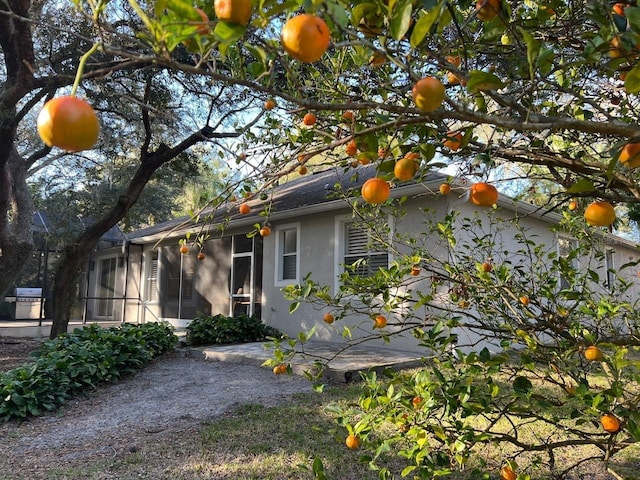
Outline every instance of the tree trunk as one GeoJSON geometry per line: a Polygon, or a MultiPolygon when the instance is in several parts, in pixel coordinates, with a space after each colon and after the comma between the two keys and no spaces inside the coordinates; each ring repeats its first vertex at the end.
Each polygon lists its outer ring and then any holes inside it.
{"type": "Polygon", "coordinates": [[[7,162],[0,171],[0,207],[2,214],[0,218],[0,273],[0,297],[3,297],[14,284],[15,279],[19,274],[30,257],[33,248],[32,221],[34,207],[26,181],[26,164],[14,148],[12,148],[7,162]]]}

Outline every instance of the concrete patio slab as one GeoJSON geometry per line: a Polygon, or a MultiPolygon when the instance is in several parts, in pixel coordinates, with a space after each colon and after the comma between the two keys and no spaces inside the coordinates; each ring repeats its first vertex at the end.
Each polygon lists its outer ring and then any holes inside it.
{"type": "MultiPolygon", "coordinates": [[[[417,367],[423,365],[423,359],[415,353],[374,346],[360,345],[348,345],[328,342],[310,341],[297,351],[290,364],[293,373],[301,375],[308,371],[314,371],[317,361],[325,365],[323,372],[323,380],[327,381],[344,382],[359,380],[361,372],[375,371],[379,372],[389,368],[397,370],[417,367]]],[[[267,360],[273,358],[273,351],[265,346],[262,342],[244,344],[190,348],[191,354],[195,356],[204,356],[205,360],[214,361],[249,363],[259,365],[267,360]]]]}

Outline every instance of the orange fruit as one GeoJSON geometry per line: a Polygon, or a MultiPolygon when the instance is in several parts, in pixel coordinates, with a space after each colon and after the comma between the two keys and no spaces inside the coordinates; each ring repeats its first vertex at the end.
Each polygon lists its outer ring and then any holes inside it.
{"type": "Polygon", "coordinates": [[[576,210],[578,206],[578,203],[574,200],[573,200],[569,202],[568,207],[569,210],[572,211],[576,210]]]}
{"type": "Polygon", "coordinates": [[[422,404],[423,400],[421,397],[417,396],[414,396],[412,400],[412,404],[414,408],[417,408],[422,404]]]}
{"type": "Polygon", "coordinates": [[[44,143],[50,147],[57,147],[70,152],[76,152],[92,148],[97,141],[100,127],[98,118],[93,108],[85,101],[74,96],[61,96],[53,99],[45,103],[37,118],[37,130],[44,143]]]}
{"type": "Polygon", "coordinates": [[[584,213],[584,217],[587,223],[592,226],[609,226],[615,221],[616,217],[614,207],[609,202],[603,201],[595,201],[586,208],[584,213]]]}
{"type": "Polygon", "coordinates": [[[451,187],[449,183],[442,183],[439,187],[439,192],[443,195],[448,195],[451,191],[451,187]]]}
{"type": "Polygon", "coordinates": [[[488,273],[489,273],[492,271],[493,267],[491,263],[487,261],[482,264],[482,268],[483,272],[488,273]]]}
{"type": "Polygon", "coordinates": [[[492,206],[497,202],[499,194],[495,187],[485,182],[479,182],[471,185],[469,192],[469,200],[474,204],[480,206],[492,206]]]}
{"type": "Polygon", "coordinates": [[[278,364],[280,365],[276,365],[273,369],[273,373],[277,375],[287,373],[287,365],[285,364],[278,364]]]}
{"type": "Polygon", "coordinates": [[[262,237],[266,237],[270,235],[271,234],[271,230],[270,227],[265,225],[261,228],[260,228],[259,232],[262,237]]]}
{"type": "Polygon", "coordinates": [[[418,164],[412,157],[406,156],[397,161],[394,166],[394,174],[397,179],[403,181],[411,180],[415,175],[418,169],[418,164]]]}
{"type": "Polygon", "coordinates": [[[619,156],[619,161],[624,165],[628,167],[635,168],[640,167],[640,142],[630,142],[625,145],[622,149],[619,156]]]}
{"type": "Polygon", "coordinates": [[[619,58],[623,56],[624,55],[624,51],[620,37],[615,37],[610,41],[609,56],[612,58],[619,58]]]}
{"type": "Polygon", "coordinates": [[[615,3],[612,7],[612,9],[613,13],[624,17],[625,15],[625,10],[628,5],[625,3],[615,3]]]}
{"type": "Polygon", "coordinates": [[[584,354],[585,358],[589,361],[602,361],[603,359],[603,354],[599,347],[595,346],[596,345],[591,345],[585,349],[584,354]]]}
{"type": "Polygon", "coordinates": [[[362,153],[357,156],[357,158],[359,163],[363,165],[367,165],[372,161],[366,153],[362,153]]]}
{"type": "Polygon", "coordinates": [[[272,99],[270,99],[265,102],[264,107],[265,110],[271,110],[275,108],[276,104],[274,100],[272,99]]]}
{"type": "Polygon", "coordinates": [[[252,11],[252,4],[251,0],[214,0],[214,11],[217,18],[222,21],[237,24],[244,26],[248,24],[252,11]]]}
{"type": "Polygon", "coordinates": [[[330,313],[325,313],[323,317],[323,321],[329,324],[332,324],[334,321],[335,320],[333,315],[330,313]]]}
{"type": "Polygon", "coordinates": [[[206,256],[203,252],[199,252],[197,256],[197,259],[202,261],[203,260],[204,260],[206,256]]]}
{"type": "Polygon", "coordinates": [[[500,473],[500,479],[503,480],[516,480],[517,476],[515,472],[513,470],[509,465],[505,465],[501,468],[500,473]]]}
{"type": "Polygon", "coordinates": [[[456,151],[460,149],[462,143],[463,135],[459,132],[448,132],[445,137],[443,144],[447,148],[452,151],[456,151]]]}
{"type": "Polygon", "coordinates": [[[281,40],[283,47],[288,54],[297,60],[308,63],[314,62],[320,59],[329,46],[330,38],[329,28],[322,18],[309,14],[300,14],[289,19],[285,24],[281,33],[281,40]]]}
{"type": "Polygon", "coordinates": [[[529,297],[525,295],[521,296],[519,298],[520,303],[525,306],[528,306],[530,302],[529,297]]]}
{"type": "Polygon", "coordinates": [[[384,328],[387,324],[387,318],[381,315],[377,315],[374,319],[374,328],[384,328]]]}
{"type": "Polygon", "coordinates": [[[412,92],[413,98],[416,105],[419,109],[425,112],[430,112],[435,110],[441,106],[445,98],[445,89],[443,84],[436,77],[425,77],[417,82],[413,87],[412,92]]]}
{"type": "Polygon", "coordinates": [[[299,175],[306,175],[308,171],[307,167],[303,165],[299,167],[298,172],[299,175]]]}
{"type": "Polygon", "coordinates": [[[355,141],[350,141],[345,147],[345,153],[349,156],[356,156],[358,151],[358,149],[357,145],[355,141]]]}
{"type": "Polygon", "coordinates": [[[303,117],[303,121],[304,125],[311,126],[315,124],[317,120],[317,118],[315,114],[311,112],[309,112],[303,117]]]}
{"type": "Polygon", "coordinates": [[[180,253],[183,254],[187,254],[189,251],[189,247],[186,245],[181,245],[180,249],[180,253]]]}
{"type": "Polygon", "coordinates": [[[600,420],[602,426],[604,430],[610,433],[617,433],[620,429],[621,424],[618,418],[612,414],[609,413],[602,416],[600,420]]]}
{"type": "Polygon", "coordinates": [[[355,119],[355,116],[353,111],[345,111],[342,115],[342,120],[348,123],[353,123],[355,119]]]}
{"type": "Polygon", "coordinates": [[[250,208],[248,204],[244,203],[239,206],[239,212],[242,214],[247,214],[250,212],[250,208]]]}
{"type": "Polygon", "coordinates": [[[363,185],[361,189],[361,193],[364,200],[369,203],[378,204],[385,202],[389,198],[390,192],[390,187],[388,182],[378,177],[374,177],[367,180],[363,185]]]}
{"type": "Polygon", "coordinates": [[[353,434],[349,434],[346,439],[345,442],[346,446],[350,449],[355,450],[359,448],[360,446],[360,440],[357,436],[353,434]]]}
{"type": "Polygon", "coordinates": [[[420,274],[421,270],[419,266],[415,266],[415,265],[411,267],[411,275],[413,276],[417,276],[420,274]]]}
{"type": "Polygon", "coordinates": [[[501,0],[477,0],[475,7],[477,16],[480,20],[484,21],[488,21],[496,17],[500,10],[501,4],[501,0]]]}

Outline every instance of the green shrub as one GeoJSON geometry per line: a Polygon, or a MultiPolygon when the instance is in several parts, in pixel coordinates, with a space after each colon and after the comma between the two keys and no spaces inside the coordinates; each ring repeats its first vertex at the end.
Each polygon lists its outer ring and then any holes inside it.
{"type": "Polygon", "coordinates": [[[277,337],[281,335],[279,331],[262,323],[262,322],[254,317],[243,315],[235,317],[229,317],[219,314],[212,316],[205,316],[194,319],[187,328],[186,340],[188,344],[193,346],[217,344],[229,344],[260,341],[266,340],[269,337],[277,337]]]}
{"type": "Polygon", "coordinates": [[[23,418],[56,409],[72,396],[88,388],[94,388],[103,383],[116,381],[122,376],[134,373],[156,356],[173,349],[177,339],[171,326],[161,323],[151,323],[140,325],[125,324],[119,327],[104,329],[95,324],[43,343],[33,362],[0,375],[0,419],[6,421],[17,418],[23,418]]]}

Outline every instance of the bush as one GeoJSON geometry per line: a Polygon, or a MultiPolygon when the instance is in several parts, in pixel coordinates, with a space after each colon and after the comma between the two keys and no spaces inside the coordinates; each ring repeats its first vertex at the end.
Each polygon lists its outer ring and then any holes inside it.
{"type": "Polygon", "coordinates": [[[45,411],[51,411],[63,404],[70,397],[88,388],[93,388],[105,382],[114,382],[122,376],[134,373],[156,356],[173,349],[177,339],[169,325],[160,323],[151,323],[140,325],[125,325],[104,329],[97,325],[92,325],[43,343],[34,361],[0,375],[0,419],[7,421],[13,419],[39,415],[45,411]]]}
{"type": "Polygon", "coordinates": [[[219,314],[211,316],[198,317],[191,322],[187,328],[186,340],[189,345],[195,346],[217,344],[229,344],[260,341],[266,340],[269,337],[279,337],[281,333],[277,330],[264,324],[259,320],[254,317],[243,315],[235,317],[229,317],[219,314]]]}

